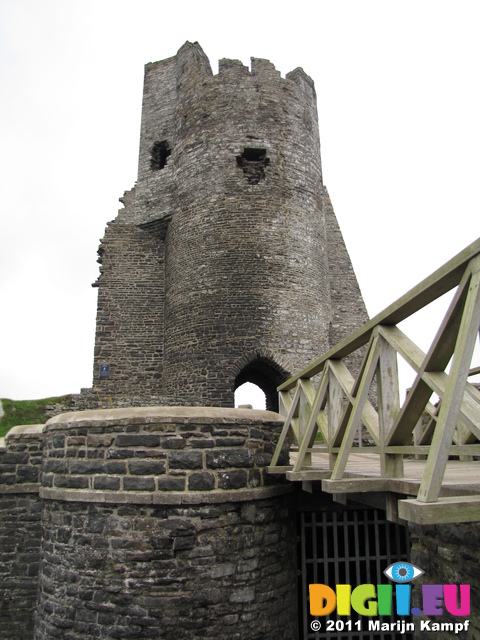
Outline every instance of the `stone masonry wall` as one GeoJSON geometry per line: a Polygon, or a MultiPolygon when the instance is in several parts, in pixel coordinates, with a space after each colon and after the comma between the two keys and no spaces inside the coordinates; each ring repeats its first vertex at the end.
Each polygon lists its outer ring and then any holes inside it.
{"type": "Polygon", "coordinates": [[[269,409],[277,405],[275,387],[329,348],[330,332],[358,327],[364,319],[364,306],[335,217],[323,187],[315,87],[308,75],[299,67],[283,77],[270,61],[252,57],[250,69],[237,60],[220,60],[218,74],[213,74],[208,60],[198,43],[185,43],[173,58],[145,65],[145,75],[137,184],[122,200],[125,206],[108,228],[100,249],[100,268],[93,396],[85,393],[85,403],[99,406],[152,403],[206,406],[233,406],[234,388],[249,380],[264,389],[269,409]],[[109,378],[99,378],[100,364],[110,364],[109,378]]]}
{"type": "Polygon", "coordinates": [[[135,371],[134,382],[143,399],[158,392],[162,373],[163,357],[164,244],[152,235],[136,227],[122,225],[115,221],[109,224],[99,250],[102,263],[100,277],[105,283],[99,288],[97,312],[97,337],[94,356],[94,380],[101,390],[101,395],[107,402],[110,396],[128,394],[132,384],[132,372],[135,371]],[[110,369],[108,377],[100,380],[100,366],[108,362],[110,369]]]}
{"type": "Polygon", "coordinates": [[[4,640],[26,640],[33,638],[34,616],[40,555],[42,505],[38,495],[42,456],[42,437],[43,425],[30,425],[12,428],[5,439],[5,445],[0,450],[0,637],[4,640]]]}
{"type": "Polygon", "coordinates": [[[251,502],[226,502],[221,504],[148,506],[46,501],[44,518],[43,571],[40,584],[39,617],[35,637],[39,640],[59,637],[72,640],[144,638],[171,640],[200,638],[226,640],[291,640],[296,637],[295,576],[291,511],[285,497],[251,502]]]}
{"type": "Polygon", "coordinates": [[[177,207],[173,214],[166,236],[165,362],[165,385],[169,396],[180,389],[191,394],[198,388],[203,403],[232,406],[235,377],[241,372],[238,364],[247,353],[252,361],[261,349],[269,351],[271,362],[283,367],[285,376],[306,364],[327,346],[330,312],[325,227],[321,203],[322,182],[315,93],[311,79],[301,70],[282,78],[271,62],[253,58],[251,70],[230,61],[221,61],[218,75],[212,75],[204,60],[196,57],[196,46],[184,46],[178,53],[177,94],[180,127],[172,148],[172,162],[183,179],[176,182],[177,207]],[[265,159],[257,180],[251,180],[244,169],[250,160],[239,162],[246,149],[264,149],[265,159]]]}
{"type": "MultiPolygon", "coordinates": [[[[409,524],[411,543],[411,562],[426,572],[413,583],[412,598],[412,606],[422,609],[421,594],[422,583],[435,584],[470,584],[470,595],[471,609],[469,630],[460,631],[457,635],[453,632],[420,630],[420,624],[416,624],[416,638],[423,640],[456,640],[478,640],[480,636],[480,614],[478,604],[480,600],[480,529],[478,523],[423,525],[409,524]]],[[[445,610],[438,622],[463,622],[465,618],[452,616],[445,610]]]]}
{"type": "Polygon", "coordinates": [[[290,492],[291,487],[264,473],[282,425],[281,417],[271,412],[180,407],[78,412],[54,417],[46,426],[41,496],[44,501],[42,556],[35,640],[134,638],[248,640],[291,640],[297,638],[295,531],[290,492]]]}
{"type": "MultiPolygon", "coordinates": [[[[159,407],[62,414],[43,424],[12,428],[0,450],[0,638],[7,640],[79,640],[125,638],[252,640],[294,640],[297,636],[295,507],[292,503],[291,486],[264,472],[283,422],[277,414],[249,410],[159,407]]],[[[442,639],[479,640],[480,621],[476,604],[480,597],[478,524],[419,526],[410,523],[411,561],[426,573],[413,583],[412,606],[422,606],[419,596],[421,584],[471,584],[470,629],[457,635],[442,630],[442,639]]],[[[417,638],[438,638],[438,632],[421,631],[417,620],[417,638]]],[[[441,622],[458,622],[444,613],[441,622]]]]}
{"type": "MultiPolygon", "coordinates": [[[[55,490],[71,489],[158,492],[231,490],[262,487],[271,483],[273,477],[263,472],[270,462],[282,425],[280,417],[273,413],[239,409],[228,412],[207,408],[157,408],[118,409],[107,412],[88,411],[59,415],[49,421],[45,434],[42,476],[43,495],[56,495],[55,490]],[[261,425],[268,422],[268,429],[261,425]]],[[[169,500],[168,495],[162,495],[161,500],[169,500]]]]}

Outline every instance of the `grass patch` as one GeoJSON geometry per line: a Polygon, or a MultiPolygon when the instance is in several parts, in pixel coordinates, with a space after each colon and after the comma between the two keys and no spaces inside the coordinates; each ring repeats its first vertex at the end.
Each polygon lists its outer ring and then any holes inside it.
{"type": "Polygon", "coordinates": [[[44,424],[50,417],[46,412],[45,408],[54,405],[59,404],[68,406],[71,402],[71,395],[54,397],[36,400],[24,400],[18,401],[7,399],[1,399],[4,414],[0,419],[0,437],[3,437],[13,426],[31,424],[44,424]]]}

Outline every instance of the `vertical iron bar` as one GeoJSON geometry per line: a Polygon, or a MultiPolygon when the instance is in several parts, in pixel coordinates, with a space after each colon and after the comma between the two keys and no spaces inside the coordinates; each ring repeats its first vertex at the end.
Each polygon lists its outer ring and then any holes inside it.
{"type": "Polygon", "coordinates": [[[313,573],[314,582],[315,584],[319,583],[318,574],[318,561],[317,538],[317,528],[316,513],[312,511],[312,551],[313,573]]]}
{"type": "Polygon", "coordinates": [[[307,568],[306,555],[305,532],[305,513],[301,512],[301,553],[302,589],[303,611],[303,639],[308,640],[308,616],[307,611],[309,604],[309,599],[307,596],[307,568]]]}
{"type": "Polygon", "coordinates": [[[371,583],[370,558],[370,546],[368,532],[368,524],[369,520],[368,515],[368,511],[364,510],[363,513],[364,522],[365,542],[365,554],[366,576],[366,582],[371,583]]]}

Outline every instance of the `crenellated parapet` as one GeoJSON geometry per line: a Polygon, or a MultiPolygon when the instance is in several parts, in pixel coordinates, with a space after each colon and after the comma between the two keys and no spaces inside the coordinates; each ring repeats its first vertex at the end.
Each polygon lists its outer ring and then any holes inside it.
{"type": "MultiPolygon", "coordinates": [[[[316,122],[316,99],[313,81],[299,67],[284,77],[269,60],[251,57],[251,69],[238,60],[220,59],[218,74],[213,74],[208,60],[198,43],[186,43],[175,56],[166,60],[145,65],[145,76],[137,185],[135,189],[136,207],[122,213],[120,217],[139,224],[147,224],[159,219],[169,218],[176,212],[175,192],[185,184],[189,187],[188,169],[182,161],[183,156],[193,154],[199,146],[203,153],[213,151],[217,158],[229,136],[224,130],[232,122],[238,129],[236,137],[243,132],[243,141],[239,140],[232,153],[242,153],[245,147],[260,146],[268,142],[277,149],[282,136],[289,136],[288,115],[298,115],[299,102],[310,111],[304,122],[316,122]],[[152,160],[157,152],[161,161],[155,164],[152,172],[152,160]],[[272,140],[272,130],[277,130],[276,140],[272,140]]],[[[196,169],[203,175],[207,165],[206,161],[196,169]]],[[[298,122],[292,134],[298,134],[298,122]]],[[[314,151],[319,158],[319,146],[314,151]]],[[[213,162],[212,169],[219,163],[213,162]]]]}

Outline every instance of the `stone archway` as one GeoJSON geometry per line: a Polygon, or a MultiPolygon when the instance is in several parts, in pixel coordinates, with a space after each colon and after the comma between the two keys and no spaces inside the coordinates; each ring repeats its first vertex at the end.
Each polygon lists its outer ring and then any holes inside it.
{"type": "Polygon", "coordinates": [[[289,377],[289,373],[282,367],[276,363],[270,358],[263,356],[257,356],[242,368],[235,378],[234,391],[243,384],[249,382],[256,385],[264,392],[266,400],[266,409],[278,412],[279,407],[278,398],[277,387],[289,377]]]}

